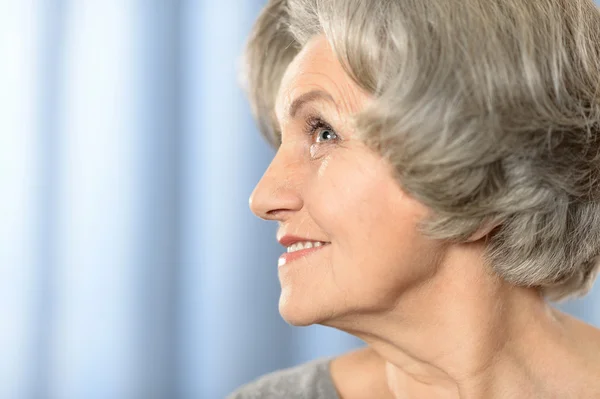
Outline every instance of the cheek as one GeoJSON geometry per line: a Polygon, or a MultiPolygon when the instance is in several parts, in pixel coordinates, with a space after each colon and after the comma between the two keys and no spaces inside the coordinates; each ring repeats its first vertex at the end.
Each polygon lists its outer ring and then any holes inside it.
{"type": "Polygon", "coordinates": [[[326,172],[316,178],[306,202],[307,207],[312,219],[334,244],[332,248],[333,268],[344,267],[349,278],[359,277],[365,267],[360,265],[377,263],[383,265],[387,263],[395,256],[401,242],[408,244],[412,240],[411,233],[416,222],[403,213],[412,212],[406,205],[403,194],[395,184],[392,178],[385,179],[384,171],[377,171],[372,164],[370,169],[366,167],[358,168],[342,167],[332,162],[327,165],[326,172]]]}
{"type": "Polygon", "coordinates": [[[372,175],[356,169],[356,165],[354,164],[334,159],[328,159],[321,163],[315,177],[309,186],[306,197],[306,205],[314,221],[329,235],[332,241],[340,235],[356,234],[361,235],[360,228],[362,223],[367,223],[372,217],[373,209],[381,209],[381,201],[375,193],[381,193],[381,187],[372,175]]]}
{"type": "MultiPolygon", "coordinates": [[[[377,225],[393,223],[393,218],[398,216],[399,206],[406,209],[405,196],[382,161],[371,154],[356,148],[352,148],[335,152],[323,158],[316,169],[305,193],[305,204],[315,223],[333,239],[342,232],[361,238],[377,225]]],[[[400,215],[405,211],[401,208],[400,215]]]]}
{"type": "Polygon", "coordinates": [[[437,255],[440,250],[436,243],[422,235],[418,230],[418,223],[427,215],[426,208],[403,193],[391,176],[387,177],[387,170],[360,168],[371,172],[362,172],[354,168],[335,168],[331,162],[326,171],[315,180],[309,201],[312,218],[328,236],[333,243],[331,265],[338,285],[344,287],[350,291],[368,291],[375,296],[386,296],[391,295],[406,286],[431,274],[436,263],[437,255]]]}

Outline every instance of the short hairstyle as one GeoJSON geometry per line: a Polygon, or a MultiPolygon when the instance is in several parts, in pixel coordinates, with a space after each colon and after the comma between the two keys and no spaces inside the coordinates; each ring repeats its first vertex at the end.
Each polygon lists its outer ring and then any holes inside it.
{"type": "Polygon", "coordinates": [[[423,224],[423,231],[434,238],[463,242],[488,222],[497,227],[487,236],[486,261],[497,275],[516,285],[538,288],[549,300],[560,301],[572,296],[583,296],[590,290],[600,267],[600,11],[591,0],[270,0],[256,21],[245,51],[245,83],[252,108],[265,138],[277,149],[281,141],[274,113],[274,101],[285,69],[304,45],[314,36],[324,34],[350,78],[375,97],[371,105],[355,116],[355,135],[392,163],[399,184],[409,194],[430,208],[434,216],[423,224]]]}

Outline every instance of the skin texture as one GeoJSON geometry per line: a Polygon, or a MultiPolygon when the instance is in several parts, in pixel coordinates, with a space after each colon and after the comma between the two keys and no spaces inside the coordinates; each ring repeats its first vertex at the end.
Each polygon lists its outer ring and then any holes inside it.
{"type": "Polygon", "coordinates": [[[405,193],[394,178],[389,163],[353,137],[353,116],[369,104],[371,97],[357,86],[344,71],[324,37],[320,36],[310,41],[287,69],[278,94],[275,111],[282,131],[282,145],[250,197],[250,207],[258,217],[279,222],[279,235],[290,234],[331,243],[305,257],[279,267],[278,272],[282,289],[279,306],[282,317],[290,324],[301,326],[319,323],[346,331],[364,340],[368,348],[341,356],[331,363],[332,378],[342,398],[574,398],[600,397],[600,331],[549,306],[535,289],[511,286],[489,272],[482,257],[487,230],[479,231],[468,243],[452,244],[429,239],[418,230],[418,223],[430,213],[428,209],[405,193]],[[292,116],[289,111],[294,100],[314,90],[327,93],[331,98],[315,97],[298,107],[292,116]],[[319,127],[312,137],[306,133],[308,122],[317,115],[333,128],[319,127]]]}

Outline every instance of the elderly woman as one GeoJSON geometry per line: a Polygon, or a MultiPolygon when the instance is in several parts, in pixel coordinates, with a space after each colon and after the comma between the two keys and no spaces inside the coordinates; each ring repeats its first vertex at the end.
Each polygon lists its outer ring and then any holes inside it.
{"type": "Polygon", "coordinates": [[[256,23],[246,51],[248,93],[263,132],[278,152],[250,198],[251,209],[258,217],[279,222],[278,241],[288,250],[277,262],[282,291],[278,310],[289,324],[301,326],[319,324],[343,330],[367,342],[366,348],[331,359],[322,359],[267,375],[238,389],[230,398],[600,398],[600,330],[551,307],[548,303],[588,293],[598,272],[600,251],[600,10],[589,0],[270,0],[256,23]]]}

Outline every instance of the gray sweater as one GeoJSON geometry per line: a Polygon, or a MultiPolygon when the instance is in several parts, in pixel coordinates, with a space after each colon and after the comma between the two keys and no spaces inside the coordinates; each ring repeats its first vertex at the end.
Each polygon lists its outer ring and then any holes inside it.
{"type": "Polygon", "coordinates": [[[269,373],[239,388],[228,396],[227,399],[339,399],[329,371],[329,364],[332,358],[320,358],[294,367],[269,373]]]}

